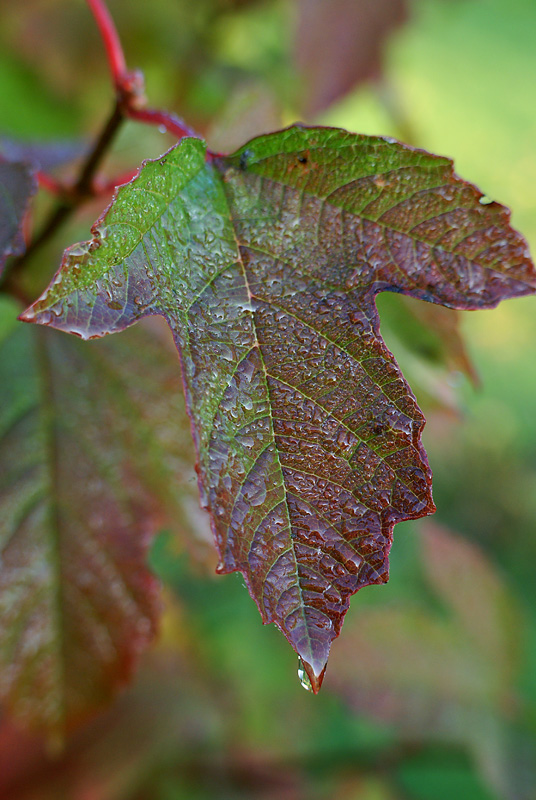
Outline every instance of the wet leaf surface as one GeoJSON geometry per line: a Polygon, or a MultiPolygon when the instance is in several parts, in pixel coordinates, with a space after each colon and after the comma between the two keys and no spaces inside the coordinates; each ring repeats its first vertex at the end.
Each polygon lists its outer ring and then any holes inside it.
{"type": "Polygon", "coordinates": [[[30,199],[37,189],[37,183],[31,167],[27,163],[6,160],[0,156],[0,275],[2,272],[6,258],[12,255],[19,255],[24,252],[25,245],[22,228],[30,199]]]}
{"type": "Polygon", "coordinates": [[[223,573],[240,569],[266,623],[274,620],[302,659],[315,692],[320,687],[332,640],[338,635],[352,594],[364,585],[386,582],[394,523],[432,513],[431,474],[421,442],[424,418],[394,359],[380,337],[375,295],[390,290],[458,309],[492,308],[502,299],[535,292],[536,277],[524,239],[509,226],[509,211],[454,175],[450,161],[387,139],[349,134],[342,130],[295,127],[252,140],[232,156],[206,161],[203,142],[187,138],[160,159],[147,163],[93,228],[94,241],[68,249],[54,282],[21,318],[90,338],[124,329],[144,316],[160,314],[169,322],[181,357],[185,390],[197,452],[202,503],[210,510],[223,573]]]}
{"type": "Polygon", "coordinates": [[[57,734],[107,701],[129,677],[139,653],[152,638],[160,611],[159,586],[146,567],[146,551],[153,533],[164,523],[196,549],[204,545],[196,536],[206,523],[198,506],[189,424],[180,403],[175,360],[162,342],[141,329],[123,337],[88,346],[50,331],[21,327],[14,319],[12,304],[3,302],[0,342],[1,431],[0,484],[0,695],[17,718],[29,726],[42,726],[57,734]]]}

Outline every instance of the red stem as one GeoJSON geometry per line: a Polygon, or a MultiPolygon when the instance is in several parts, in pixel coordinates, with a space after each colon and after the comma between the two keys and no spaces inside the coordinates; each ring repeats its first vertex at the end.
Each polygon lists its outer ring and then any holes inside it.
{"type": "MultiPolygon", "coordinates": [[[[5,278],[4,290],[22,299],[14,273],[20,270],[30,255],[54,234],[64,223],[76,207],[89,197],[98,193],[111,191],[120,182],[129,180],[137,174],[137,170],[122,176],[116,182],[102,181],[94,185],[95,172],[123,120],[128,118],[148,124],[162,126],[166,131],[180,139],[189,136],[200,137],[178,117],[168,112],[144,108],[143,77],[141,73],[128,71],[119,36],[104,0],[86,0],[94,17],[104,44],[116,91],[116,101],[111,115],[83,165],[78,179],[71,188],[66,187],[44,172],[38,172],[39,185],[60,197],[60,201],[43,226],[42,230],[31,242],[23,255],[13,262],[10,275],[5,278]]],[[[211,160],[217,156],[212,152],[207,150],[207,159],[211,160]]]]}
{"type": "Polygon", "coordinates": [[[42,188],[55,195],[60,195],[65,192],[65,188],[62,183],[58,181],[52,176],[42,171],[38,171],[36,175],[40,189],[42,188]]]}
{"type": "Polygon", "coordinates": [[[95,179],[93,185],[95,193],[99,195],[112,192],[119,186],[129,182],[139,173],[139,167],[116,176],[110,179],[95,179]]]}
{"type": "Polygon", "coordinates": [[[106,6],[104,0],[87,0],[88,5],[94,17],[100,32],[106,51],[108,61],[116,89],[121,89],[127,70],[125,57],[117,30],[110,14],[106,6]]]}
{"type": "Polygon", "coordinates": [[[199,135],[186,125],[179,117],[172,113],[153,109],[141,108],[135,108],[128,104],[124,111],[129,118],[135,120],[148,124],[162,126],[169,133],[181,139],[187,136],[192,137],[199,138],[199,135]]]}

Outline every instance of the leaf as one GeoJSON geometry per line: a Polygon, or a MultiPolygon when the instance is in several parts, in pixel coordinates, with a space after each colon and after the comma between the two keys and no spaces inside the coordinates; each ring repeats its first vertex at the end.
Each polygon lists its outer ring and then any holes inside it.
{"type": "Polygon", "coordinates": [[[0,696],[25,725],[47,727],[54,735],[106,702],[131,673],[139,653],[152,638],[160,609],[158,585],[145,566],[147,546],[155,529],[165,520],[193,544],[200,511],[195,509],[195,484],[189,427],[177,399],[178,379],[175,362],[164,345],[140,329],[130,336],[88,347],[51,331],[26,328],[16,322],[8,304],[2,315],[4,324],[0,338],[1,435],[0,488],[0,696]]]}
{"type": "Polygon", "coordinates": [[[358,714],[364,713],[396,726],[399,736],[406,740],[427,742],[431,739],[463,744],[472,750],[483,774],[501,797],[519,797],[509,786],[516,783],[515,752],[509,753],[507,723],[514,721],[521,709],[515,693],[523,629],[516,604],[497,572],[480,550],[444,528],[428,523],[422,527],[420,537],[422,561],[431,599],[427,609],[400,603],[362,610],[348,621],[344,639],[334,656],[332,684],[358,714]]]}
{"type": "Polygon", "coordinates": [[[48,758],[41,740],[15,729],[5,719],[0,726],[0,796],[3,800],[56,800],[60,797],[99,800],[118,800],[133,796],[134,788],[153,778],[153,798],[159,796],[154,785],[155,772],[160,775],[168,766],[171,754],[183,769],[200,756],[223,714],[215,703],[216,697],[199,681],[199,675],[184,655],[160,650],[144,660],[136,680],[107,711],[80,728],[70,736],[60,757],[48,758]],[[178,684],[184,691],[177,691],[178,684]]]}
{"type": "Polygon", "coordinates": [[[73,139],[44,141],[39,140],[29,141],[0,137],[0,155],[11,161],[20,161],[29,163],[37,169],[48,170],[61,166],[74,160],[85,154],[88,146],[82,141],[73,139]]]}
{"type": "Polygon", "coordinates": [[[30,199],[37,190],[37,182],[31,167],[26,163],[4,160],[0,155],[0,276],[7,257],[22,254],[25,248],[25,244],[22,229],[24,218],[28,209],[30,199]]]}
{"type": "Polygon", "coordinates": [[[524,239],[509,227],[509,212],[454,175],[450,161],[387,139],[354,135],[335,129],[294,127],[253,140],[229,157],[206,160],[203,142],[187,138],[157,161],[146,163],[136,180],[119,190],[116,200],[93,229],[94,241],[67,250],[58,274],[43,296],[20,317],[90,338],[121,330],[147,315],[161,314],[168,320],[180,352],[185,390],[198,457],[203,502],[210,510],[223,573],[240,569],[266,623],[274,620],[304,662],[314,690],[319,690],[332,641],[338,634],[352,594],[364,585],[386,582],[394,523],[432,513],[431,475],[420,439],[424,419],[380,333],[374,295],[386,289],[458,308],[493,307],[500,299],[535,292],[536,277],[524,239]]]}
{"type": "Polygon", "coordinates": [[[384,44],[389,34],[406,20],[407,14],[407,3],[403,0],[332,0],[328,3],[323,0],[299,0],[294,49],[295,60],[305,86],[305,99],[303,106],[307,114],[316,114],[326,108],[357,84],[380,76],[384,44]]]}
{"type": "Polygon", "coordinates": [[[378,302],[382,335],[389,349],[395,352],[399,366],[412,387],[425,414],[439,412],[459,416],[461,412],[460,373],[464,373],[475,386],[479,386],[479,376],[467,351],[460,326],[461,312],[445,307],[419,301],[407,296],[386,292],[379,297],[378,302]]]}

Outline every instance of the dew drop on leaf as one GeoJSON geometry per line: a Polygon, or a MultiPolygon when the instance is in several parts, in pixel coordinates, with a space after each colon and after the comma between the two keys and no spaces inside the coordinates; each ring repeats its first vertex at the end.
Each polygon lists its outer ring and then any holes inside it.
{"type": "Polygon", "coordinates": [[[312,686],[308,675],[301,659],[298,659],[298,667],[297,674],[302,687],[307,691],[312,691],[312,686]]]}

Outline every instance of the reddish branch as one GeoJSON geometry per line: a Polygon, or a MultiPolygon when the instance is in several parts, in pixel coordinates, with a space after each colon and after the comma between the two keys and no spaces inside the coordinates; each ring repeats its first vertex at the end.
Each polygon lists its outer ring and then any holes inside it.
{"type": "Polygon", "coordinates": [[[105,2],[102,0],[87,0],[88,4],[97,24],[104,45],[114,84],[117,90],[121,89],[125,77],[127,73],[126,61],[120,39],[116,28],[105,2]]]}
{"type": "MultiPolygon", "coordinates": [[[[79,175],[72,185],[66,186],[44,172],[39,172],[37,176],[41,187],[58,196],[59,201],[27,248],[25,254],[12,262],[2,290],[21,298],[25,295],[16,276],[22,266],[34,252],[53,236],[77,207],[90,197],[110,192],[116,186],[136,176],[137,170],[113,180],[99,180],[95,177],[99,166],[110,147],[120,126],[126,118],[162,128],[179,140],[187,136],[199,136],[176,115],[165,111],[147,108],[144,91],[144,81],[142,73],[136,70],[129,71],[117,30],[104,0],[86,0],[94,17],[104,45],[115,91],[115,103],[111,114],[81,167],[79,175]]],[[[209,151],[206,157],[211,158],[215,155],[209,151]]]]}
{"type": "Polygon", "coordinates": [[[129,118],[146,124],[155,125],[162,127],[169,133],[175,136],[179,139],[189,136],[198,137],[198,135],[190,128],[175,114],[159,110],[144,108],[135,108],[130,106],[125,109],[129,118]]]}
{"type": "Polygon", "coordinates": [[[116,89],[118,105],[122,114],[126,117],[148,124],[164,127],[166,131],[180,139],[186,136],[198,136],[175,115],[164,111],[145,108],[144,84],[143,75],[138,71],[128,71],[124,54],[118,33],[104,0],[86,0],[93,14],[104,44],[113,82],[116,89]]]}
{"type": "Polygon", "coordinates": [[[57,180],[52,176],[42,171],[37,171],[36,176],[38,181],[39,187],[44,189],[52,194],[59,195],[63,193],[64,189],[63,184],[57,180]]]}

